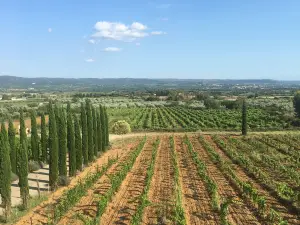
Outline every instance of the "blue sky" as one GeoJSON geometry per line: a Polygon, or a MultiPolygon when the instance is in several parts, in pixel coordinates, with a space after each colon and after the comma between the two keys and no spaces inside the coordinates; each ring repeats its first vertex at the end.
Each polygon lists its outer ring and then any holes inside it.
{"type": "Polygon", "coordinates": [[[112,77],[169,78],[222,78],[227,79],[266,78],[292,80],[300,80],[300,0],[171,0],[167,1],[119,0],[12,0],[8,1],[0,0],[0,74],[30,77],[95,77],[99,78],[112,77]]]}

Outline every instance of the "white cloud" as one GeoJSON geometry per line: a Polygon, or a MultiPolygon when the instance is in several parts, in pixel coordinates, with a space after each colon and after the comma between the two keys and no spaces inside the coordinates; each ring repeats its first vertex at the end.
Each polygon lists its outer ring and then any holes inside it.
{"type": "Polygon", "coordinates": [[[94,44],[95,44],[95,40],[91,39],[90,38],[89,43],[94,44]]]}
{"type": "Polygon", "coordinates": [[[167,9],[171,7],[171,4],[161,4],[156,6],[158,7],[156,8],[163,9],[167,9]]]}
{"type": "Polygon", "coordinates": [[[104,51],[109,52],[118,52],[122,50],[122,49],[115,47],[108,47],[104,49],[104,51]]]}
{"type": "Polygon", "coordinates": [[[52,32],[52,28],[48,28],[48,32],[51,33],[52,32]]]}
{"type": "Polygon", "coordinates": [[[166,32],[160,31],[153,31],[152,30],[151,35],[162,35],[166,34],[166,32]]]}
{"type": "Polygon", "coordinates": [[[136,22],[135,22],[130,25],[126,25],[122,23],[117,22],[113,22],[101,21],[96,23],[94,27],[96,31],[97,32],[92,35],[93,38],[99,38],[115,40],[122,41],[133,41],[139,38],[143,38],[149,35],[145,30],[147,30],[147,26],[143,25],[142,23],[136,22]]]}
{"type": "Polygon", "coordinates": [[[90,58],[88,59],[85,60],[85,61],[90,63],[96,61],[94,59],[90,58]]]}

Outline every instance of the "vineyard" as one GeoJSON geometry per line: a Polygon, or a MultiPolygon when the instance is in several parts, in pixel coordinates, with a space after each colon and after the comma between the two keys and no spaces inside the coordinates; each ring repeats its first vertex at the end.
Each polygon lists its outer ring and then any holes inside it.
{"type": "MultiPolygon", "coordinates": [[[[201,110],[192,109],[181,107],[154,107],[150,108],[144,107],[146,108],[109,108],[108,113],[112,122],[120,119],[124,119],[129,122],[133,130],[138,131],[146,130],[167,131],[177,131],[216,130],[227,130],[236,131],[241,129],[241,110],[217,110],[213,109],[201,110]]],[[[251,130],[258,130],[283,129],[285,123],[277,116],[273,116],[262,110],[250,108],[248,111],[248,125],[251,130]]]]}
{"type": "Polygon", "coordinates": [[[29,224],[131,224],[269,224],[299,224],[300,206],[300,192],[299,188],[300,178],[300,136],[292,134],[280,135],[242,136],[214,135],[180,135],[163,134],[140,137],[123,144],[122,154],[110,154],[111,150],[106,152],[100,164],[63,192],[59,192],[54,199],[36,208],[16,224],[22,225],[29,224]]]}

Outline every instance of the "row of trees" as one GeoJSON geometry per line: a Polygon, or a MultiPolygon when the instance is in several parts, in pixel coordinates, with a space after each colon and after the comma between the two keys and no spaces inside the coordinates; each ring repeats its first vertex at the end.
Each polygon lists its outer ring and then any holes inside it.
{"type": "Polygon", "coordinates": [[[6,218],[9,217],[11,210],[11,177],[13,173],[17,174],[19,178],[19,184],[23,207],[27,208],[28,204],[29,194],[28,178],[29,168],[28,162],[31,160],[37,162],[49,163],[49,184],[52,191],[58,187],[60,179],[75,176],[77,171],[81,171],[83,167],[88,165],[92,162],[106,149],[109,144],[108,119],[106,108],[101,106],[97,109],[91,104],[90,100],[86,100],[86,104],[82,103],[80,116],[73,113],[69,103],[66,109],[61,106],[49,102],[49,122],[48,124],[49,132],[47,132],[47,123],[44,115],[41,116],[41,125],[39,133],[36,121],[36,114],[33,110],[31,113],[31,138],[27,137],[25,124],[23,115],[23,111],[20,111],[20,138],[16,137],[16,132],[12,120],[9,121],[8,132],[3,121],[1,126],[0,139],[0,191],[3,207],[4,205],[6,218]],[[67,168],[67,160],[70,161],[67,168]]]}

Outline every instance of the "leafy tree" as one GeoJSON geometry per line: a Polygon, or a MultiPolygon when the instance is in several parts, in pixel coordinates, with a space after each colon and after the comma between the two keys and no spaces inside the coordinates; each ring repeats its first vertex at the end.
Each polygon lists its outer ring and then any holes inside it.
{"type": "Polygon", "coordinates": [[[39,161],[39,139],[37,130],[36,115],[35,111],[33,110],[32,109],[31,116],[31,147],[32,157],[34,161],[39,161]]]}
{"type": "Polygon", "coordinates": [[[102,146],[102,129],[101,120],[100,109],[99,112],[97,114],[97,126],[98,140],[97,139],[98,143],[98,151],[102,152],[103,151],[102,146]]]}
{"type": "Polygon", "coordinates": [[[204,100],[204,104],[207,109],[219,109],[220,107],[220,103],[216,100],[209,98],[208,98],[204,100]]]}
{"type": "Polygon", "coordinates": [[[242,135],[247,135],[247,109],[246,100],[244,100],[242,106],[242,135]]]}
{"type": "Polygon", "coordinates": [[[51,190],[56,190],[56,189],[58,185],[58,140],[57,135],[56,118],[54,112],[53,106],[51,101],[49,104],[49,150],[50,154],[49,167],[49,184],[51,188],[51,190]]]}
{"type": "Polygon", "coordinates": [[[69,176],[75,176],[76,174],[76,151],[75,147],[74,130],[73,117],[70,106],[70,103],[68,103],[67,110],[67,140],[68,144],[69,162],[69,176]]]}
{"type": "Polygon", "coordinates": [[[102,151],[105,151],[106,141],[106,132],[105,134],[106,130],[105,127],[106,125],[105,120],[104,109],[102,105],[100,105],[100,114],[101,120],[102,136],[102,151]]]}
{"type": "Polygon", "coordinates": [[[60,115],[58,118],[59,124],[58,130],[59,136],[58,134],[59,140],[59,175],[62,176],[67,176],[67,163],[66,165],[67,159],[66,160],[67,150],[67,128],[65,111],[62,109],[61,108],[60,115]]]}
{"type": "Polygon", "coordinates": [[[112,127],[112,132],[115,134],[126,134],[131,132],[131,129],[129,124],[124,120],[120,120],[120,121],[115,122],[112,127]]]}
{"type": "Polygon", "coordinates": [[[47,162],[48,161],[47,158],[47,138],[46,123],[45,116],[43,113],[41,116],[41,152],[42,160],[43,162],[47,162]]]}
{"type": "Polygon", "coordinates": [[[300,91],[297,91],[294,96],[293,101],[294,108],[295,110],[296,115],[300,120],[300,91]]]}
{"type": "Polygon", "coordinates": [[[88,142],[88,156],[89,162],[92,162],[94,158],[94,152],[93,145],[94,147],[93,140],[93,129],[92,112],[92,107],[89,99],[87,99],[86,102],[86,106],[87,124],[88,142]]]}
{"type": "Polygon", "coordinates": [[[20,146],[18,150],[17,157],[17,172],[19,179],[20,194],[22,201],[23,207],[26,209],[28,206],[29,193],[28,178],[28,153],[27,138],[25,124],[23,115],[23,111],[21,109],[20,114],[20,146]]]}
{"type": "Polygon", "coordinates": [[[8,134],[10,149],[10,154],[11,166],[12,172],[16,174],[17,170],[17,160],[16,147],[15,138],[16,132],[13,123],[12,119],[9,119],[8,134]]]}
{"type": "Polygon", "coordinates": [[[4,122],[2,122],[1,127],[0,148],[0,179],[1,177],[0,184],[0,191],[3,207],[4,205],[6,218],[10,217],[11,209],[11,167],[10,154],[10,150],[8,138],[7,133],[4,122]]]}
{"type": "Polygon", "coordinates": [[[93,137],[94,149],[94,153],[95,157],[97,157],[98,147],[98,139],[97,124],[97,113],[95,108],[93,106],[92,110],[93,124],[93,137]]]}
{"type": "Polygon", "coordinates": [[[83,159],[82,148],[82,144],[80,128],[79,122],[77,116],[74,116],[75,135],[75,140],[76,158],[76,166],[77,170],[82,170],[83,159]]]}
{"type": "Polygon", "coordinates": [[[105,106],[104,108],[105,122],[105,132],[106,136],[105,140],[106,142],[106,146],[110,145],[109,144],[109,132],[108,121],[109,120],[108,117],[107,111],[105,106]]]}
{"type": "Polygon", "coordinates": [[[81,107],[81,118],[82,136],[82,147],[83,161],[84,165],[87,165],[88,163],[88,142],[87,127],[87,123],[86,112],[84,104],[82,102],[81,107]]]}

